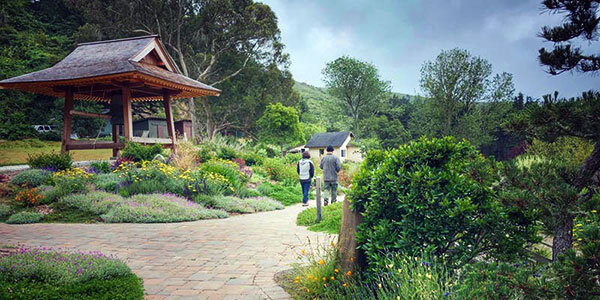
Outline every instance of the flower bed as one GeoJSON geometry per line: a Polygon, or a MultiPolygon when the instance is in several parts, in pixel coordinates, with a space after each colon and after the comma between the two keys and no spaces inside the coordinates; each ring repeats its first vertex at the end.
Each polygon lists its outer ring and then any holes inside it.
{"type": "Polygon", "coordinates": [[[21,247],[0,256],[0,299],[143,299],[143,288],[141,280],[121,261],[111,256],[107,256],[98,252],[83,252],[73,253],[59,252],[43,248],[39,249],[33,249],[21,247]]]}

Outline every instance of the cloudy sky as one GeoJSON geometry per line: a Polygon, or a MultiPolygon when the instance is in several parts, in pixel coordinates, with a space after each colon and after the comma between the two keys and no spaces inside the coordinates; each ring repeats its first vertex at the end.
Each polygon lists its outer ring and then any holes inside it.
{"type": "Polygon", "coordinates": [[[545,73],[537,60],[537,52],[540,47],[552,45],[536,36],[542,26],[556,24],[561,20],[561,15],[553,15],[543,11],[539,0],[353,0],[258,0],[271,6],[278,18],[284,44],[291,58],[291,71],[296,80],[323,87],[321,71],[327,62],[345,54],[377,65],[383,78],[392,82],[393,91],[413,94],[422,93],[419,86],[420,68],[424,61],[434,59],[442,49],[463,48],[490,61],[495,73],[508,72],[513,74],[516,91],[536,97],[558,90],[563,96],[575,96],[586,90],[597,88],[600,77],[571,73],[554,76],[545,73]]]}

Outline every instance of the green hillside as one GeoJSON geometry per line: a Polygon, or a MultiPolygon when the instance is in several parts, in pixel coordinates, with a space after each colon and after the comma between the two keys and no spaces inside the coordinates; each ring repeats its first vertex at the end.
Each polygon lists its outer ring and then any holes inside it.
{"type": "MultiPolygon", "coordinates": [[[[330,95],[328,93],[326,88],[322,87],[316,87],[306,83],[296,81],[292,89],[300,95],[303,103],[302,120],[303,122],[312,123],[319,123],[326,127],[328,131],[350,130],[351,126],[350,119],[343,117],[344,115],[341,111],[341,109],[334,104],[335,99],[330,95]]],[[[412,103],[418,96],[395,92],[392,93],[399,98],[409,97],[412,103]]]]}

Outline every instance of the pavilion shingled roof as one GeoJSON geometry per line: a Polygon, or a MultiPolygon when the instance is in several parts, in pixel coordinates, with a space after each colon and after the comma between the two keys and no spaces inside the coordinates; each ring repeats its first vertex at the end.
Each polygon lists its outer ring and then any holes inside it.
{"type": "Polygon", "coordinates": [[[60,97],[65,96],[62,87],[69,86],[73,88],[75,99],[81,99],[103,101],[109,101],[111,86],[116,82],[143,82],[146,88],[140,88],[138,93],[132,92],[132,101],[149,100],[161,100],[163,96],[157,93],[166,88],[172,91],[171,98],[183,98],[199,96],[212,96],[219,95],[220,90],[190,78],[181,74],[165,50],[157,35],[137,37],[79,44],[77,48],[55,65],[49,68],[0,81],[0,88],[14,89],[60,97]],[[143,61],[143,55],[150,51],[155,51],[161,54],[161,65],[150,64],[143,61]]]}

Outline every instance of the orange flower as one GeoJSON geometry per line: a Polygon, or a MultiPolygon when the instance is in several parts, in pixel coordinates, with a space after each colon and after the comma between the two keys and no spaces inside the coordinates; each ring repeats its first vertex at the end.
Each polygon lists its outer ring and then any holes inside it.
{"type": "Polygon", "coordinates": [[[346,275],[349,276],[353,275],[352,274],[352,272],[351,271],[347,271],[346,275]]]}
{"type": "Polygon", "coordinates": [[[334,268],[334,272],[337,273],[340,271],[336,268],[335,270],[334,268]]]}
{"type": "Polygon", "coordinates": [[[325,277],[323,277],[322,280],[325,281],[328,279],[325,277]]]}
{"type": "Polygon", "coordinates": [[[322,259],[320,259],[318,263],[319,265],[323,265],[324,264],[324,260],[322,259]]]}

